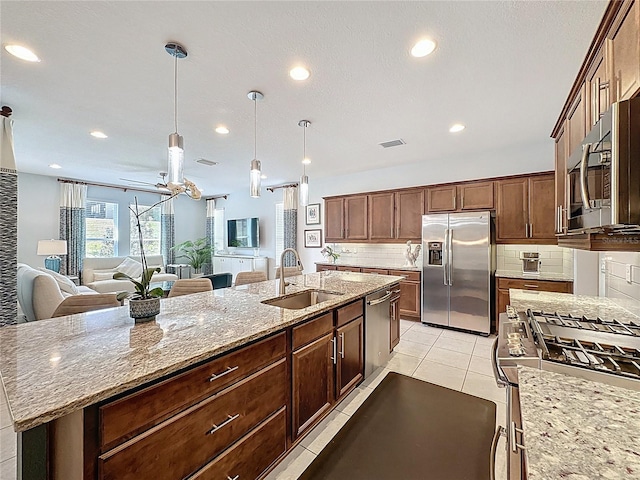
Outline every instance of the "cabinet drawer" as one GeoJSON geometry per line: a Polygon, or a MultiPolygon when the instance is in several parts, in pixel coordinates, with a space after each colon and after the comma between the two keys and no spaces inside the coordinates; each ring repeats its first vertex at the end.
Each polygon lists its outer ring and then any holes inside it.
{"type": "Polygon", "coordinates": [[[330,312],[306,323],[293,328],[293,348],[294,350],[301,347],[322,336],[332,331],[333,327],[333,313],[330,312]]]}
{"type": "Polygon", "coordinates": [[[572,286],[572,282],[562,281],[555,281],[528,279],[520,279],[498,278],[498,289],[513,289],[537,290],[541,291],[563,293],[572,293],[573,288],[572,286]]]}
{"type": "Polygon", "coordinates": [[[334,265],[316,265],[316,272],[325,271],[333,271],[337,269],[338,268],[334,265]]]}
{"type": "Polygon", "coordinates": [[[359,300],[342,307],[337,310],[337,321],[336,326],[339,327],[358,317],[363,315],[363,300],[359,300]]]}
{"type": "Polygon", "coordinates": [[[406,281],[411,281],[420,282],[420,272],[418,271],[414,271],[394,270],[390,270],[388,274],[396,276],[404,276],[406,281]]]}
{"type": "Polygon", "coordinates": [[[359,273],[361,272],[361,268],[357,267],[345,266],[338,266],[337,269],[339,271],[353,272],[357,272],[359,273]]]}
{"type": "Polygon", "coordinates": [[[105,451],[153,426],[158,424],[183,409],[249,375],[278,359],[283,358],[286,353],[286,340],[284,332],[237,351],[222,356],[184,373],[100,407],[99,410],[101,451],[105,451]]]}
{"type": "Polygon", "coordinates": [[[380,269],[370,268],[363,268],[361,269],[362,273],[370,273],[374,274],[387,275],[389,274],[389,270],[380,269]]]}
{"type": "Polygon", "coordinates": [[[183,412],[126,443],[100,456],[98,461],[99,478],[104,480],[153,479],[172,478],[181,479],[194,472],[287,403],[288,398],[287,373],[287,361],[283,359],[278,362],[183,412]]]}
{"type": "Polygon", "coordinates": [[[198,480],[251,479],[257,479],[286,449],[286,408],[283,408],[225,452],[195,474],[190,480],[198,480]]]}

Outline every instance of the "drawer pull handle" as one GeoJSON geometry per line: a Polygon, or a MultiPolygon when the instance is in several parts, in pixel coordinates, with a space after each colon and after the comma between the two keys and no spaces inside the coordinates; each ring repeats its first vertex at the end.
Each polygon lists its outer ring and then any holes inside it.
{"type": "Polygon", "coordinates": [[[219,425],[215,425],[214,423],[213,427],[205,434],[209,435],[214,433],[220,429],[227,425],[236,419],[239,418],[240,414],[235,414],[237,415],[228,415],[226,420],[219,425]]]}
{"type": "Polygon", "coordinates": [[[397,290],[393,290],[392,293],[397,294],[401,292],[401,290],[399,289],[397,290]]]}
{"type": "Polygon", "coordinates": [[[236,366],[234,367],[227,367],[227,370],[224,371],[218,374],[212,374],[209,379],[209,383],[220,378],[238,369],[240,367],[236,366]]]}
{"type": "Polygon", "coordinates": [[[227,480],[239,480],[240,476],[238,475],[236,475],[236,476],[232,478],[233,477],[227,476],[227,480]]]}
{"type": "Polygon", "coordinates": [[[525,287],[534,288],[538,288],[538,285],[530,284],[524,284],[525,287]]]}

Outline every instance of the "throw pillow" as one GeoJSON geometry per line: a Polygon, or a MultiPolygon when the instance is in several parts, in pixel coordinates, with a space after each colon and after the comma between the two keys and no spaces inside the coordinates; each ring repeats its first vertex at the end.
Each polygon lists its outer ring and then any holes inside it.
{"type": "Polygon", "coordinates": [[[54,271],[42,267],[38,269],[54,278],[58,285],[61,291],[73,295],[79,294],[77,287],[69,278],[54,271]]]}
{"type": "Polygon", "coordinates": [[[113,280],[113,276],[116,271],[117,270],[94,270],[93,275],[94,273],[94,277],[93,281],[113,280]]]}
{"type": "Polygon", "coordinates": [[[128,257],[126,257],[122,263],[116,268],[117,271],[134,278],[141,277],[143,268],[141,263],[136,261],[128,257]]]}

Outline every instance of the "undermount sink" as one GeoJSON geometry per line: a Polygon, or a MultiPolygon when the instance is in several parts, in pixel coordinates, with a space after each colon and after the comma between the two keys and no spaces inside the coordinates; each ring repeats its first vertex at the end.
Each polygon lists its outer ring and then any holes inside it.
{"type": "Polygon", "coordinates": [[[335,299],[344,294],[337,292],[332,292],[321,290],[307,290],[295,294],[284,297],[279,297],[261,302],[262,303],[287,309],[301,309],[327,301],[335,299]]]}

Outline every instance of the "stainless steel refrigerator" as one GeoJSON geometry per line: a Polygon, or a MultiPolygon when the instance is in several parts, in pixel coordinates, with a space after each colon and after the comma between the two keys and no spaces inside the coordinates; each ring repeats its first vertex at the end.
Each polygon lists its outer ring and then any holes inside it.
{"type": "Polygon", "coordinates": [[[422,323],[442,325],[486,334],[490,333],[493,301],[493,276],[495,272],[495,250],[492,241],[492,228],[493,220],[489,211],[445,214],[430,214],[422,217],[422,235],[423,261],[422,284],[422,323]]]}

